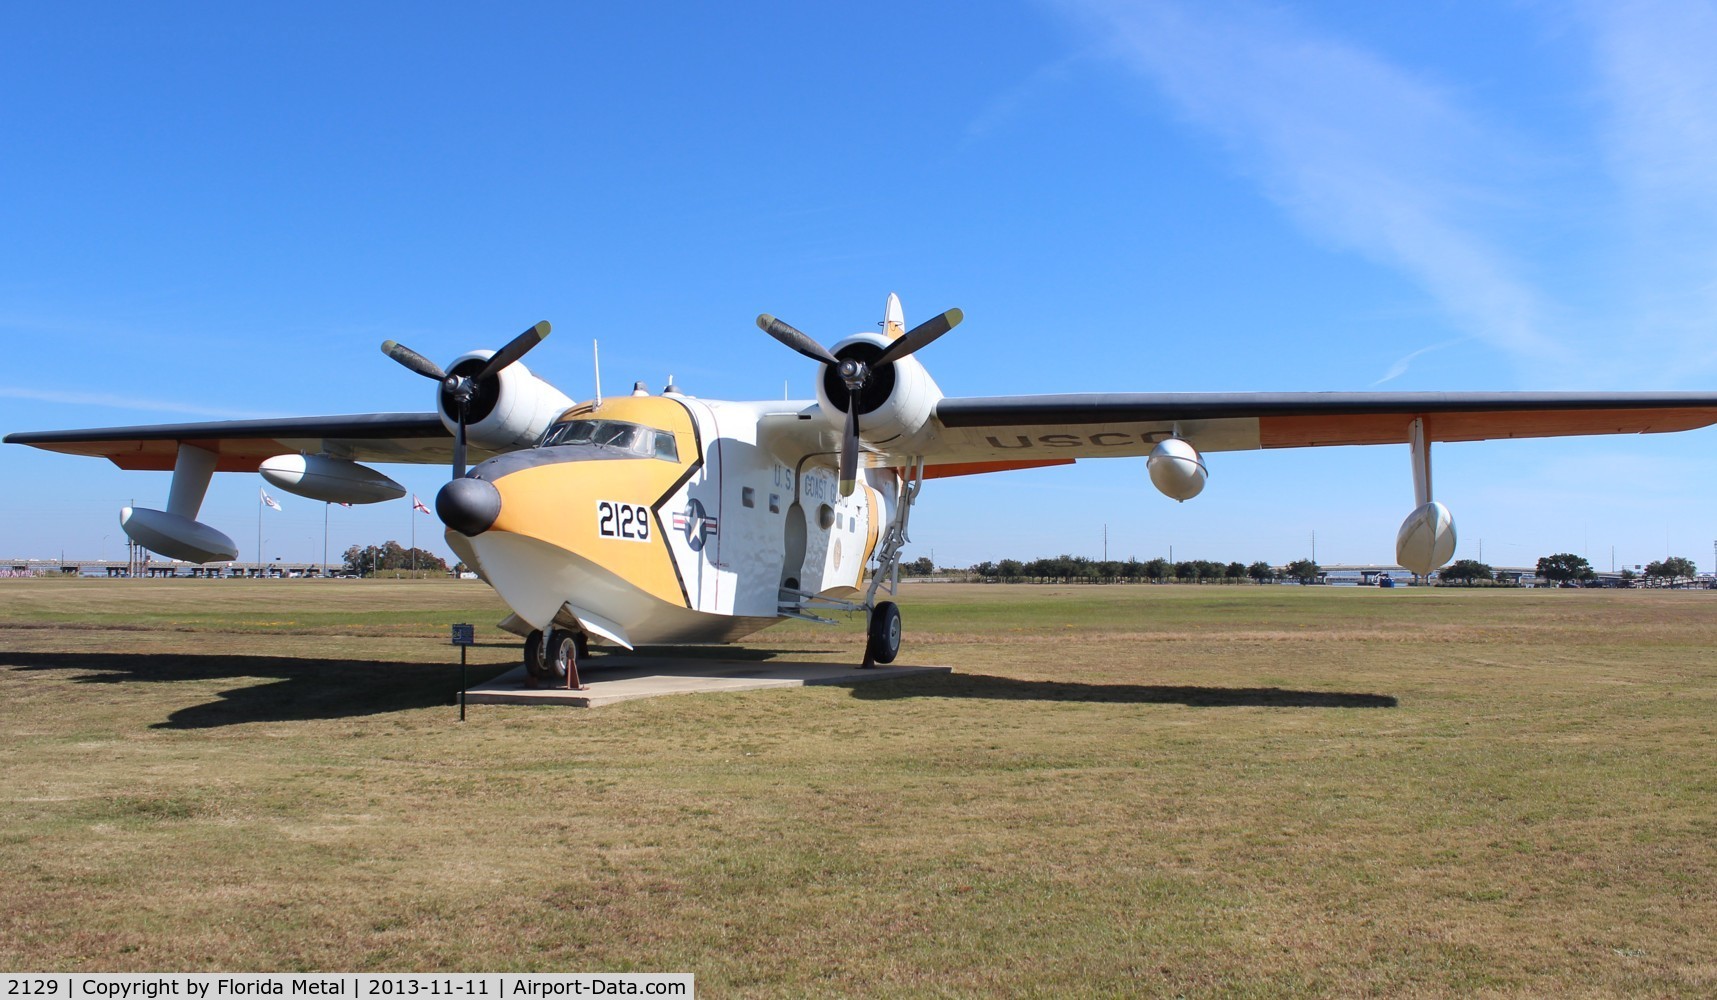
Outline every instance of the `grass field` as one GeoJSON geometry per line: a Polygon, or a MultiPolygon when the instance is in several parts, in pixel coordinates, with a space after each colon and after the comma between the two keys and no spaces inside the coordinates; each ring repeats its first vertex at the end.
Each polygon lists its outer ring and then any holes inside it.
{"type": "MultiPolygon", "coordinates": [[[[446,625],[479,622],[474,679],[513,664],[518,644],[491,628],[503,611],[486,587],[458,582],[0,581],[0,965],[11,970],[425,970],[694,971],[702,996],[896,995],[1497,996],[1713,995],[1717,975],[1717,593],[1278,588],[921,586],[905,592],[906,662],[951,664],[954,675],[868,685],[645,700],[594,710],[474,706],[464,726],[448,703],[458,672],[446,625]]],[[[751,654],[857,661],[859,627],[822,630],[796,623],[756,637],[751,654]]]]}

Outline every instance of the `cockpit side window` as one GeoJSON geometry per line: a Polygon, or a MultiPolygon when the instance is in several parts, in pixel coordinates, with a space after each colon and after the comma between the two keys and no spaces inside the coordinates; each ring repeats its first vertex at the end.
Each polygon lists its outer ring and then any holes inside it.
{"type": "Polygon", "coordinates": [[[655,445],[654,454],[656,458],[676,463],[678,462],[677,444],[673,434],[665,431],[656,431],[654,438],[655,445]]]}
{"type": "Polygon", "coordinates": [[[580,420],[554,424],[547,429],[539,443],[539,447],[551,447],[555,446],[590,443],[595,421],[584,421],[580,420]]]}

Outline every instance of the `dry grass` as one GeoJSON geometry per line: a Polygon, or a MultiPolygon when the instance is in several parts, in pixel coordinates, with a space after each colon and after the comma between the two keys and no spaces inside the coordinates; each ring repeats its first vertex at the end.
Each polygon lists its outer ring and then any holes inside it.
{"type": "MultiPolygon", "coordinates": [[[[0,965],[10,969],[538,969],[694,971],[704,995],[1710,995],[1717,987],[1716,717],[1717,593],[1377,591],[1239,587],[922,587],[907,593],[908,660],[954,664],[955,675],[873,685],[652,700],[592,711],[476,706],[463,727],[445,702],[457,675],[446,623],[479,622],[474,675],[512,663],[517,648],[489,627],[502,610],[484,588],[451,582],[0,581],[0,799],[0,965]]],[[[757,653],[856,660],[858,632],[793,626],[762,635],[757,653]]]]}

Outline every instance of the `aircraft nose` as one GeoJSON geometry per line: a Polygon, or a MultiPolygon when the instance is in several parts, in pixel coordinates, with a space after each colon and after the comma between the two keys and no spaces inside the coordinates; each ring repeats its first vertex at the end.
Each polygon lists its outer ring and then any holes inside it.
{"type": "Polygon", "coordinates": [[[437,515],[450,528],[468,536],[476,536],[488,530],[495,522],[501,511],[501,496],[495,486],[488,481],[471,478],[460,478],[449,481],[438,493],[435,506],[437,515]]]}

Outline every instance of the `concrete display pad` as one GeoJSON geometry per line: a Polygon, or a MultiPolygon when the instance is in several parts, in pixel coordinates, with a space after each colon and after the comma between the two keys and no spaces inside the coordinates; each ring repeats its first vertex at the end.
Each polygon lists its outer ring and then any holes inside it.
{"type": "Polygon", "coordinates": [[[650,656],[604,656],[581,674],[587,690],[571,691],[561,688],[528,688],[524,666],[467,690],[467,704],[518,704],[596,707],[622,701],[667,695],[861,683],[928,674],[948,674],[953,668],[945,666],[880,666],[868,669],[846,664],[781,661],[754,661],[690,659],[650,656]]]}

